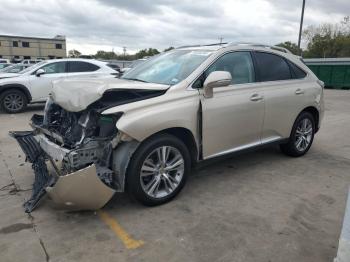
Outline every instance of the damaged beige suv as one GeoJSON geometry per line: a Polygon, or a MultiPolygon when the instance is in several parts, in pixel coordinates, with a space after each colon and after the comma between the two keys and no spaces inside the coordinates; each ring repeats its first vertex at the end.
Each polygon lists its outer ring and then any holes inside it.
{"type": "Polygon", "coordinates": [[[323,94],[323,84],[303,63],[299,58],[280,48],[254,44],[221,44],[215,45],[182,47],[156,56],[129,71],[120,79],[99,78],[62,80],[54,83],[50,98],[47,102],[43,115],[34,115],[31,122],[34,131],[10,132],[17,140],[31,163],[35,173],[32,197],[24,206],[29,213],[46,193],[56,203],[70,209],[97,209],[106,204],[115,192],[127,191],[138,200],[147,205],[158,205],[171,200],[183,188],[192,166],[201,161],[267,144],[278,143],[285,154],[296,157],[304,155],[309,149],[320,126],[324,111],[323,94]]]}

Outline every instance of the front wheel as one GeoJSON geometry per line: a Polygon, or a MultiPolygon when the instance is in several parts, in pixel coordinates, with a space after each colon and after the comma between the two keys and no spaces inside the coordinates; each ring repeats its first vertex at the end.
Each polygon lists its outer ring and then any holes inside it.
{"type": "Polygon", "coordinates": [[[298,117],[295,122],[288,142],[285,144],[280,145],[282,152],[290,156],[297,157],[304,155],[310,148],[312,144],[314,138],[315,130],[315,121],[313,115],[308,112],[302,112],[298,117]]]}
{"type": "Polygon", "coordinates": [[[10,113],[18,113],[22,111],[26,108],[28,101],[26,95],[22,92],[16,89],[11,89],[4,92],[0,95],[0,99],[1,107],[5,112],[10,113]]]}
{"type": "Polygon", "coordinates": [[[181,140],[171,135],[163,134],[152,138],[142,144],[134,154],[129,164],[127,182],[129,193],[142,203],[149,206],[159,205],[168,202],[178,194],[185,184],[187,176],[190,171],[190,156],[187,148],[181,140]]]}

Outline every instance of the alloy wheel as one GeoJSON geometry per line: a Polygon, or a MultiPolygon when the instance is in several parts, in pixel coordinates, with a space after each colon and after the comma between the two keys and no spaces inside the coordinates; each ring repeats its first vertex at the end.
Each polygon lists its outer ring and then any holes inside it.
{"type": "Polygon", "coordinates": [[[18,94],[14,93],[8,93],[4,98],[3,106],[9,111],[16,112],[14,111],[18,111],[22,109],[25,103],[25,102],[22,96],[18,94]]]}
{"type": "Polygon", "coordinates": [[[184,159],[182,155],[179,150],[174,147],[170,146],[162,146],[153,150],[146,158],[143,163],[141,167],[140,174],[140,180],[143,191],[150,197],[155,198],[161,198],[165,197],[169,195],[179,186],[182,179],[183,179],[185,167],[184,164],[184,159]]]}
{"type": "Polygon", "coordinates": [[[306,150],[311,142],[313,133],[313,125],[310,119],[306,118],[303,118],[299,123],[296,130],[295,137],[295,146],[298,151],[302,152],[306,150]]]}

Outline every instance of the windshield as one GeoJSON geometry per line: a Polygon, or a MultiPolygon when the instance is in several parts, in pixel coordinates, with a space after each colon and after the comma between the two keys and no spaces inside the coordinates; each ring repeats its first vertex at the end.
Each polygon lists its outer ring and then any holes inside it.
{"type": "Polygon", "coordinates": [[[1,71],[5,68],[6,68],[10,65],[6,64],[1,64],[0,62],[0,67],[1,71]]]}
{"type": "Polygon", "coordinates": [[[10,66],[0,71],[3,73],[18,73],[27,67],[23,66],[25,65],[16,64],[11,66],[10,66]]]}
{"type": "Polygon", "coordinates": [[[178,83],[186,78],[205,60],[208,58],[212,51],[194,50],[174,50],[176,51],[167,52],[162,54],[143,62],[133,69],[124,74],[122,78],[127,79],[145,82],[158,83],[160,84],[173,85],[178,83]]]}
{"type": "Polygon", "coordinates": [[[133,62],[132,63],[130,66],[130,68],[133,68],[137,65],[141,64],[147,60],[137,60],[133,62]]]}

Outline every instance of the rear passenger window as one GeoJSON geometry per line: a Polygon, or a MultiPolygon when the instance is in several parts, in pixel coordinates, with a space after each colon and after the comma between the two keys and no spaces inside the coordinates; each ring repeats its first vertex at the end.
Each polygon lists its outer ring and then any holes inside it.
{"type": "Polygon", "coordinates": [[[99,67],[93,64],[86,62],[78,61],[74,61],[72,62],[68,62],[68,65],[69,71],[67,71],[71,73],[76,72],[90,72],[95,71],[99,69],[99,67]]]}
{"type": "Polygon", "coordinates": [[[286,61],[281,57],[280,56],[268,53],[260,52],[256,52],[255,54],[260,80],[261,81],[270,81],[283,80],[292,79],[292,77],[290,69],[286,61]]]}
{"type": "Polygon", "coordinates": [[[305,77],[306,75],[306,73],[301,69],[293,63],[289,61],[289,64],[293,72],[294,78],[296,79],[300,79],[305,77]]]}

